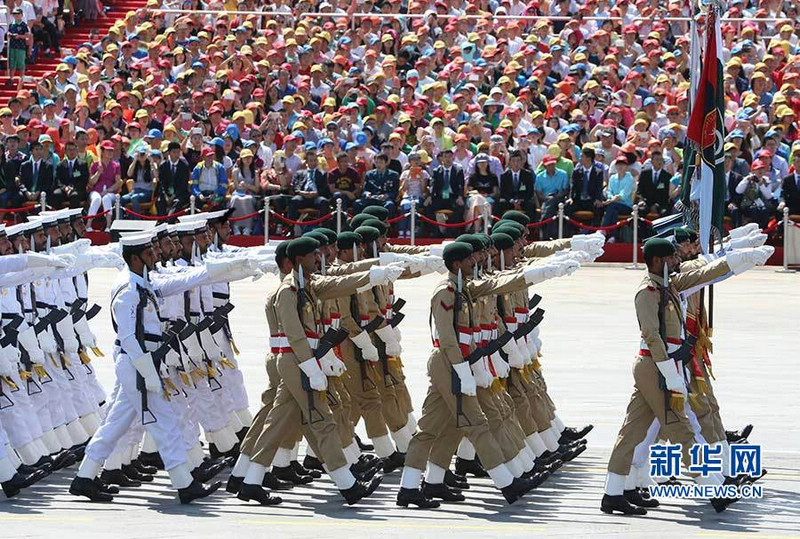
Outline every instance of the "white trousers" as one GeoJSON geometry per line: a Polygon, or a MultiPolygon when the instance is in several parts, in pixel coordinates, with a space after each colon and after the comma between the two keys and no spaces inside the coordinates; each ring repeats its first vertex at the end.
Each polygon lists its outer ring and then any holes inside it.
{"type": "MultiPolygon", "coordinates": [[[[115,367],[116,379],[114,392],[108,412],[86,449],[86,456],[99,463],[103,463],[114,450],[117,445],[141,417],[142,411],[142,401],[140,392],[136,389],[136,371],[126,354],[120,354],[115,357],[115,367]]],[[[145,424],[144,428],[155,440],[166,469],[170,470],[187,462],[187,455],[181,434],[181,424],[173,412],[170,402],[165,399],[162,393],[147,393],[149,413],[157,420],[153,423],[145,424]]],[[[148,413],[146,420],[151,419],[148,413]]]]}

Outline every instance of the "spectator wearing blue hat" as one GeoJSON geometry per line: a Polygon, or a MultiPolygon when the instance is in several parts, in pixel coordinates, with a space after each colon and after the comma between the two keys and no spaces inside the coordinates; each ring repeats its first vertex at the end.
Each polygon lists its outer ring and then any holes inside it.
{"type": "Polygon", "coordinates": [[[394,217],[396,210],[396,202],[399,191],[400,177],[397,172],[388,168],[390,157],[385,154],[378,154],[375,159],[375,168],[366,173],[361,197],[356,200],[354,206],[354,212],[358,215],[366,206],[382,206],[389,211],[389,216],[394,217]]]}

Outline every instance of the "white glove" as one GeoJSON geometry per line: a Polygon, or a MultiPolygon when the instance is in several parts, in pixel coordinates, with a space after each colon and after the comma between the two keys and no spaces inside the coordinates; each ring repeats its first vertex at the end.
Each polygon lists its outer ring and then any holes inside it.
{"type": "Polygon", "coordinates": [[[399,344],[402,340],[402,334],[400,328],[399,330],[399,325],[393,327],[393,330],[395,334],[395,338],[399,344]]]}
{"type": "Polygon", "coordinates": [[[541,340],[539,338],[539,328],[537,325],[527,336],[527,345],[531,360],[537,359],[541,344],[541,340]]]}
{"type": "Polygon", "coordinates": [[[443,273],[447,271],[442,257],[428,256],[423,258],[426,265],[426,274],[432,272],[443,273]]]}
{"type": "Polygon", "coordinates": [[[222,360],[223,354],[213,337],[209,328],[207,328],[200,332],[200,342],[205,353],[211,361],[215,361],[222,360]]]}
{"type": "Polygon", "coordinates": [[[386,266],[396,262],[405,260],[407,255],[402,254],[398,253],[385,252],[381,252],[379,255],[379,266],[386,266]]]}
{"type": "Polygon", "coordinates": [[[203,350],[199,343],[198,337],[196,333],[192,333],[191,335],[181,342],[186,351],[188,357],[196,362],[202,361],[203,357],[203,350]]]}
{"type": "Polygon", "coordinates": [[[58,352],[57,344],[51,332],[51,328],[48,329],[37,335],[40,347],[43,353],[52,356],[57,356],[58,352]]]}
{"type": "Polygon", "coordinates": [[[468,396],[476,396],[476,381],[472,373],[471,367],[468,362],[465,361],[460,363],[453,365],[454,370],[459,378],[461,393],[468,396]]]}
{"type": "Polygon", "coordinates": [[[8,345],[0,350],[0,376],[11,376],[17,373],[18,367],[17,360],[18,362],[18,351],[14,346],[8,345]]]}
{"type": "Polygon", "coordinates": [[[752,248],[759,247],[765,244],[768,237],[766,234],[756,232],[744,237],[735,238],[731,240],[727,248],[728,250],[732,250],[746,248],[752,248]]]}
{"type": "Polygon", "coordinates": [[[67,354],[78,354],[79,343],[76,337],[72,322],[71,316],[68,315],[56,324],[56,329],[63,342],[64,348],[64,352],[67,354]]]}
{"type": "Polygon", "coordinates": [[[372,342],[367,332],[363,331],[358,334],[351,337],[351,340],[360,350],[364,359],[370,361],[375,362],[379,361],[379,358],[377,349],[372,342]]]}
{"type": "Polygon", "coordinates": [[[503,352],[507,354],[508,359],[508,363],[511,367],[519,369],[524,366],[524,360],[523,355],[519,349],[516,340],[512,338],[502,348],[503,352]]]}
{"type": "Polygon", "coordinates": [[[395,281],[404,273],[405,269],[404,267],[396,265],[393,263],[386,266],[372,267],[369,271],[369,283],[370,287],[388,284],[395,281]]]}
{"type": "Polygon", "coordinates": [[[149,392],[160,392],[162,388],[161,380],[153,362],[152,354],[148,352],[131,361],[137,371],[144,379],[146,390],[149,392]]]}
{"type": "MultiPolygon", "coordinates": [[[[487,364],[486,358],[482,358],[470,366],[474,381],[477,387],[487,388],[491,385],[493,378],[487,364]]],[[[465,393],[462,387],[462,392],[465,393]]]]}
{"type": "Polygon", "coordinates": [[[304,372],[309,379],[309,384],[314,391],[323,391],[327,389],[327,379],[317,362],[316,358],[311,358],[299,364],[300,369],[304,372]]]}
{"type": "Polygon", "coordinates": [[[274,260],[261,259],[257,260],[258,268],[263,274],[268,274],[279,275],[279,269],[277,264],[274,260]]]}
{"type": "Polygon", "coordinates": [[[79,256],[79,262],[85,260],[85,261],[89,268],[110,268],[121,269],[125,267],[126,265],[122,257],[116,253],[110,252],[104,252],[102,253],[98,253],[84,254],[79,256]],[[84,259],[84,257],[88,257],[88,259],[84,259]]]}
{"type": "Polygon", "coordinates": [[[387,356],[398,357],[402,354],[402,349],[399,343],[396,339],[392,327],[387,324],[387,325],[382,328],[375,330],[375,334],[385,343],[386,351],[387,356]]]}
{"type": "Polygon", "coordinates": [[[756,223],[748,223],[748,224],[732,229],[729,233],[731,240],[747,236],[754,232],[760,231],[760,226],[756,223]]]}
{"type": "Polygon", "coordinates": [[[64,254],[77,255],[88,252],[91,247],[91,240],[84,238],[63,245],[55,246],[50,249],[50,253],[59,255],[64,254]]]}
{"type": "Polygon", "coordinates": [[[523,273],[526,283],[530,285],[537,284],[553,278],[569,275],[578,269],[581,265],[575,260],[571,258],[541,265],[536,265],[526,268],[523,273]]]}
{"type": "Polygon", "coordinates": [[[48,255],[29,252],[26,255],[28,268],[44,267],[61,268],[67,268],[71,266],[75,263],[75,256],[68,254],[48,255]]]}
{"type": "Polygon", "coordinates": [[[725,259],[732,272],[737,275],[749,270],[758,265],[763,265],[775,250],[770,246],[762,246],[755,248],[749,248],[739,249],[730,252],[725,255],[725,259]]]}
{"type": "Polygon", "coordinates": [[[244,258],[235,258],[231,259],[222,259],[208,260],[205,262],[206,270],[210,282],[231,282],[254,276],[259,273],[258,262],[255,260],[244,258]]]}
{"type": "Polygon", "coordinates": [[[96,338],[88,324],[88,322],[85,316],[82,316],[78,321],[74,323],[74,329],[84,347],[89,348],[96,348],[96,338]]]}
{"type": "Polygon", "coordinates": [[[571,246],[572,250],[583,251],[593,255],[599,256],[603,252],[602,248],[605,243],[605,237],[600,234],[596,235],[593,234],[589,235],[576,235],[571,238],[571,246]]]}
{"type": "Polygon", "coordinates": [[[173,367],[181,367],[182,365],[181,359],[181,355],[177,352],[171,347],[170,347],[166,354],[164,359],[164,363],[168,366],[173,367]]]}
{"type": "Polygon", "coordinates": [[[342,361],[337,358],[333,350],[331,348],[320,361],[320,365],[321,369],[326,376],[340,376],[346,369],[346,367],[342,361]]]}
{"type": "Polygon", "coordinates": [[[44,355],[36,336],[35,330],[29,325],[26,324],[18,329],[18,345],[24,348],[26,352],[27,352],[32,363],[39,365],[44,365],[45,360],[44,355]]]}
{"type": "Polygon", "coordinates": [[[498,354],[492,354],[490,358],[496,374],[498,378],[507,378],[509,374],[510,370],[510,365],[498,354]]]}
{"type": "Polygon", "coordinates": [[[658,369],[665,378],[667,389],[670,391],[680,392],[683,394],[687,394],[687,388],[684,380],[677,370],[674,360],[669,360],[663,361],[659,361],[655,363],[658,369]]]}

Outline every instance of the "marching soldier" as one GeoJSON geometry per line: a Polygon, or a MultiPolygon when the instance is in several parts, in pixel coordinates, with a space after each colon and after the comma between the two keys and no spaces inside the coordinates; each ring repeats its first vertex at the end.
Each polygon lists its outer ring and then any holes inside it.
{"type": "Polygon", "coordinates": [[[443,258],[450,275],[435,289],[431,302],[431,317],[434,349],[428,364],[428,374],[431,382],[416,433],[410,442],[396,503],[401,506],[416,505],[423,508],[438,507],[438,503],[425,496],[420,488],[423,473],[434,443],[441,434],[454,427],[466,436],[474,446],[488,474],[509,503],[513,503],[535,486],[535,481],[515,477],[504,463],[505,459],[496,439],[492,436],[489,426],[476,397],[476,384],[471,365],[482,359],[483,353],[474,341],[474,328],[473,308],[475,300],[493,294],[501,294],[521,288],[548,278],[566,274],[577,269],[578,263],[570,261],[544,268],[529,268],[520,272],[502,273],[487,279],[472,280],[474,261],[472,245],[456,241],[444,247],[443,258]]]}
{"type": "MultiPolygon", "coordinates": [[[[695,436],[685,412],[685,401],[688,390],[681,363],[688,357],[690,345],[684,339],[685,332],[680,293],[712,282],[731,273],[738,274],[757,265],[765,263],[771,254],[771,248],[742,249],[692,271],[673,273],[679,269],[680,261],[672,242],[661,238],[651,238],[644,245],[644,256],[648,271],[637,292],[635,302],[642,338],[639,355],[634,365],[634,392],[629,403],[627,413],[610,458],[601,510],[606,513],[646,514],[646,509],[639,504],[641,497],[636,490],[624,490],[636,446],[644,439],[655,418],[670,441],[682,445],[684,464],[690,463],[689,450],[695,442],[695,436]]],[[[722,485],[724,480],[720,473],[695,478],[699,484],[722,485]]],[[[715,498],[710,502],[718,513],[737,499],[715,498]]]]}
{"type": "Polygon", "coordinates": [[[276,296],[275,308],[280,332],[285,335],[288,345],[280,350],[278,357],[278,370],[281,379],[273,407],[270,411],[256,443],[256,449],[239,491],[239,498],[247,501],[251,499],[266,504],[274,503],[261,486],[266,469],[272,462],[282,442],[295,431],[297,423],[301,424],[303,433],[349,505],[374,492],[383,477],[378,475],[364,481],[358,479],[351,470],[343,451],[337,427],[323,392],[327,389],[327,378],[320,367],[320,362],[336,343],[321,333],[318,301],[351,295],[360,287],[372,286],[396,279],[403,271],[398,268],[372,268],[367,272],[341,277],[315,278],[314,274],[318,268],[320,243],[312,238],[299,238],[291,241],[287,247],[287,255],[292,263],[293,271],[281,284],[276,296]]]}

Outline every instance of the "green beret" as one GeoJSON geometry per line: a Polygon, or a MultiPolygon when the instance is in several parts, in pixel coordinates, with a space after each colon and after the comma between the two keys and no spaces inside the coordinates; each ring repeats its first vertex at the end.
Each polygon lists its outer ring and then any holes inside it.
{"type": "Polygon", "coordinates": [[[327,235],[317,230],[313,230],[303,234],[302,238],[303,237],[309,237],[315,239],[323,246],[329,245],[329,243],[327,235]]]}
{"type": "Polygon", "coordinates": [[[646,241],[643,248],[645,259],[650,259],[653,257],[665,257],[673,255],[676,251],[675,247],[672,242],[663,238],[653,237],[646,241]]]}
{"type": "Polygon", "coordinates": [[[494,244],[492,238],[491,240],[491,236],[483,233],[477,233],[479,234],[475,234],[484,244],[484,248],[489,248],[493,246],[494,244]]]}
{"type": "Polygon", "coordinates": [[[309,237],[301,237],[291,240],[289,243],[286,250],[287,255],[290,259],[294,259],[299,256],[303,256],[311,253],[320,247],[320,243],[316,239],[309,237]]]}
{"type": "Polygon", "coordinates": [[[444,245],[442,257],[446,265],[452,264],[452,262],[464,260],[470,256],[473,252],[472,244],[458,241],[457,241],[444,245]]]}
{"type": "Polygon", "coordinates": [[[502,220],[508,220],[516,222],[526,227],[530,222],[530,218],[524,213],[520,211],[514,210],[510,210],[505,212],[502,216],[502,220]]]}
{"type": "Polygon", "coordinates": [[[350,221],[349,225],[352,231],[359,227],[363,225],[366,221],[375,220],[375,216],[370,215],[365,213],[361,213],[354,216],[350,221]]]}
{"type": "Polygon", "coordinates": [[[287,250],[290,240],[286,240],[279,243],[275,250],[275,255],[276,261],[279,261],[287,256],[287,250]]]}
{"type": "Polygon", "coordinates": [[[676,227],[673,231],[676,243],[693,242],[698,239],[697,233],[693,229],[689,227],[676,227]]]}
{"type": "Polygon", "coordinates": [[[486,248],[486,245],[483,239],[477,234],[463,234],[456,238],[456,242],[460,242],[469,244],[472,248],[472,252],[477,252],[482,250],[486,248]]]}
{"type": "Polygon", "coordinates": [[[320,227],[313,230],[316,232],[321,232],[327,237],[328,241],[328,245],[332,245],[336,243],[337,239],[337,235],[335,231],[328,228],[320,227]]]}
{"type": "Polygon", "coordinates": [[[362,226],[368,226],[373,227],[379,230],[381,236],[384,236],[388,232],[389,226],[385,223],[374,218],[362,223],[362,226]]]}
{"type": "Polygon", "coordinates": [[[502,233],[507,235],[511,237],[515,241],[519,240],[522,236],[522,232],[518,229],[512,226],[502,225],[504,226],[497,227],[497,226],[492,229],[492,234],[498,233],[502,233]]]}
{"type": "Polygon", "coordinates": [[[341,232],[337,237],[337,245],[338,249],[343,250],[348,250],[353,248],[354,246],[363,242],[363,238],[359,234],[355,232],[341,232]]]}
{"type": "Polygon", "coordinates": [[[493,241],[496,248],[502,250],[509,249],[513,247],[515,240],[508,234],[501,231],[493,233],[491,237],[493,241]]]}
{"type": "Polygon", "coordinates": [[[380,232],[378,229],[371,226],[361,226],[354,230],[358,234],[362,237],[364,243],[370,243],[376,241],[380,236],[380,232]]]}
{"type": "Polygon", "coordinates": [[[361,213],[371,215],[375,217],[379,220],[384,221],[388,219],[389,213],[387,209],[382,206],[373,205],[367,207],[363,209],[361,213]]]}

